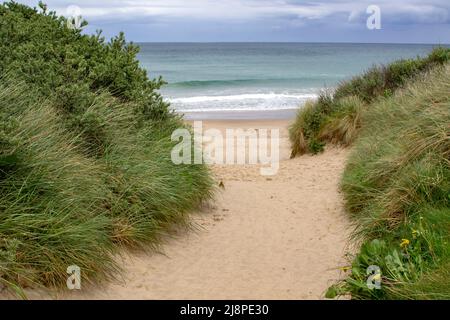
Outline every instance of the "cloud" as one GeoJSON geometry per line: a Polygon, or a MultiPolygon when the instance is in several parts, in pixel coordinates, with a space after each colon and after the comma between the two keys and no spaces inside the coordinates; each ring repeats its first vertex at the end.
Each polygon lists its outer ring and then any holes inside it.
{"type": "MultiPolygon", "coordinates": [[[[259,0],[126,0],[106,0],[90,1],[86,0],[74,1],[63,1],[47,0],[48,5],[60,14],[65,14],[66,8],[70,5],[78,5],[82,10],[83,16],[91,20],[112,20],[116,19],[132,21],[138,19],[152,18],[173,19],[184,19],[225,21],[274,19],[281,19],[285,17],[296,17],[300,19],[312,20],[325,19],[335,16],[346,15],[349,21],[357,21],[359,17],[363,16],[368,5],[373,4],[380,6],[386,20],[394,23],[400,21],[423,23],[445,23],[449,21],[450,4],[448,0],[417,1],[413,0],[380,0],[344,1],[340,0],[328,1],[259,0]]],[[[29,4],[35,4],[35,1],[22,1],[29,4]]]]}
{"type": "MultiPolygon", "coordinates": [[[[166,19],[176,19],[213,20],[228,21],[261,19],[274,18],[288,16],[296,16],[300,18],[315,19],[321,18],[331,13],[330,9],[322,4],[312,5],[307,5],[293,4],[286,1],[256,0],[229,0],[225,1],[209,0],[192,0],[188,1],[174,0],[154,0],[148,1],[136,0],[134,1],[96,1],[94,5],[88,1],[77,1],[75,4],[81,7],[84,17],[92,19],[109,19],[132,20],[146,17],[153,18],[158,17],[166,19]]],[[[58,1],[58,4],[52,7],[60,14],[64,14],[65,9],[70,2],[62,1],[58,1]]]]}
{"type": "MultiPolygon", "coordinates": [[[[46,0],[49,8],[65,16],[68,5],[78,5],[81,9],[82,15],[91,25],[105,29],[110,28],[115,32],[120,28],[128,32],[141,32],[138,25],[165,26],[157,31],[169,34],[176,34],[182,37],[184,31],[193,35],[217,28],[233,32],[236,37],[238,32],[259,32],[258,39],[263,38],[263,33],[269,30],[273,38],[284,36],[280,33],[288,31],[292,33],[308,30],[323,34],[330,34],[339,30],[364,29],[368,15],[365,11],[370,4],[378,5],[381,11],[383,30],[413,26],[417,30],[430,30],[431,26],[441,25],[438,33],[445,36],[450,30],[450,0],[361,0],[357,1],[343,0],[309,0],[305,1],[299,0],[96,0],[46,0]]],[[[32,5],[36,5],[37,0],[20,1],[32,5]]],[[[249,34],[246,38],[253,38],[249,34]]]]}

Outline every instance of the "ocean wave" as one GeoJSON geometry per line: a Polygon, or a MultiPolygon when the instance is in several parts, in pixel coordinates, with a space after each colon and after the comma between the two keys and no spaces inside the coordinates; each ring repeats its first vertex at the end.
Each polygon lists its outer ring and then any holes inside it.
{"type": "Polygon", "coordinates": [[[169,102],[175,104],[179,103],[182,104],[186,104],[208,102],[233,101],[254,100],[261,100],[288,99],[296,99],[300,100],[317,98],[317,94],[310,93],[298,94],[287,94],[265,93],[256,93],[254,94],[239,94],[235,95],[215,96],[202,96],[188,97],[169,99],[169,102]]]}
{"type": "Polygon", "coordinates": [[[318,76],[313,76],[293,78],[278,78],[256,79],[258,78],[223,80],[202,80],[188,81],[168,83],[170,87],[185,88],[212,87],[215,86],[226,86],[256,84],[261,84],[277,82],[281,83],[290,82],[310,81],[315,80],[326,80],[329,76],[320,75],[316,75],[318,76]]]}
{"type": "Polygon", "coordinates": [[[246,111],[294,109],[303,103],[308,100],[317,98],[318,95],[314,93],[246,93],[244,94],[225,95],[215,96],[204,96],[185,97],[170,99],[168,101],[176,111],[183,112],[219,111],[246,111]]]}
{"type": "Polygon", "coordinates": [[[213,108],[185,108],[187,109],[181,108],[174,108],[175,111],[181,113],[191,113],[214,112],[234,112],[257,111],[268,111],[291,110],[296,110],[300,107],[297,105],[295,106],[287,106],[281,107],[283,106],[261,107],[257,108],[249,107],[226,108],[217,107],[213,108]]]}

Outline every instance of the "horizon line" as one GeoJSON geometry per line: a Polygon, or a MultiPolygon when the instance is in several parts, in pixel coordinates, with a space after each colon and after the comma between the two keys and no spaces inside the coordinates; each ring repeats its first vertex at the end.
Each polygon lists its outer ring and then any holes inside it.
{"type": "Polygon", "coordinates": [[[358,42],[344,41],[340,42],[326,41],[268,41],[128,41],[131,42],[138,43],[142,43],[177,44],[226,44],[249,43],[255,43],[268,44],[272,43],[277,44],[290,44],[288,43],[297,44],[374,44],[397,45],[441,45],[450,46],[450,43],[434,43],[412,42],[358,42]]]}

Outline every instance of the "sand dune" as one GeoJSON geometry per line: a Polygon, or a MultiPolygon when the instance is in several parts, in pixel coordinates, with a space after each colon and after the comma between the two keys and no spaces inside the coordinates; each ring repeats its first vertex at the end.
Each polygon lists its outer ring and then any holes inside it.
{"type": "MultiPolygon", "coordinates": [[[[339,267],[345,264],[344,257],[349,229],[338,188],[339,179],[343,169],[347,151],[338,149],[330,149],[318,156],[305,156],[289,161],[289,147],[286,128],[288,122],[210,122],[206,126],[224,129],[226,127],[276,127],[281,129],[281,149],[282,159],[279,172],[275,177],[265,177],[260,175],[258,166],[212,166],[218,181],[223,181],[225,189],[221,189],[215,202],[206,206],[192,217],[197,231],[180,231],[162,247],[162,253],[128,255],[123,262],[124,273],[123,280],[102,287],[90,288],[82,287],[82,291],[54,294],[49,298],[68,299],[313,299],[322,298],[327,287],[340,276],[339,267]]],[[[30,298],[50,297],[34,291],[29,294],[30,298]]]]}

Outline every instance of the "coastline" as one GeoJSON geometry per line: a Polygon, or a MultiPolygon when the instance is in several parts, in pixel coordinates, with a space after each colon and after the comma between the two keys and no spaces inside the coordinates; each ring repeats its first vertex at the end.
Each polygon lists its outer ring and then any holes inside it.
{"type": "Polygon", "coordinates": [[[269,120],[284,120],[288,121],[293,119],[298,111],[298,107],[297,109],[290,109],[268,110],[250,110],[236,111],[238,110],[230,111],[212,111],[190,112],[178,112],[183,115],[184,115],[184,119],[188,121],[202,120],[203,121],[219,121],[234,120],[238,121],[241,120],[246,121],[269,120]]]}

